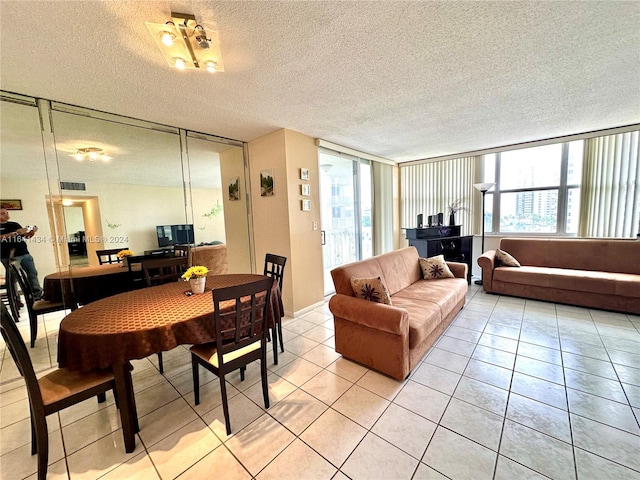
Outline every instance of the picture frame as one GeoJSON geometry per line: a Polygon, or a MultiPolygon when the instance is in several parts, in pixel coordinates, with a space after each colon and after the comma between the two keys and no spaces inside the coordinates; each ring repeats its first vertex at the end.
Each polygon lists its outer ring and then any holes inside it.
{"type": "Polygon", "coordinates": [[[301,210],[304,211],[310,211],[311,209],[311,200],[302,200],[301,203],[301,210]]]}
{"type": "Polygon", "coordinates": [[[274,179],[273,168],[269,169],[265,169],[260,171],[260,187],[261,191],[260,195],[263,197],[273,196],[275,192],[274,187],[274,179]]]}
{"type": "Polygon", "coordinates": [[[0,208],[8,210],[21,210],[23,209],[21,200],[19,199],[1,199],[0,202],[0,208]]]}
{"type": "Polygon", "coordinates": [[[236,201],[240,200],[240,192],[239,177],[237,176],[230,179],[228,186],[228,201],[236,201]]]}
{"type": "Polygon", "coordinates": [[[310,196],[310,184],[301,184],[301,195],[304,196],[310,196]]]}
{"type": "Polygon", "coordinates": [[[303,180],[309,180],[309,169],[305,168],[301,168],[300,171],[300,179],[303,180]]]}

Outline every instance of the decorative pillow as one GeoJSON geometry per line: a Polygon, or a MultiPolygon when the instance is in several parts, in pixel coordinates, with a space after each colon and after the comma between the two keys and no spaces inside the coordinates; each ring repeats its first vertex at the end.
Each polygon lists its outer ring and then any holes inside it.
{"type": "Polygon", "coordinates": [[[505,251],[497,249],[495,255],[495,266],[498,267],[504,266],[505,267],[521,267],[520,263],[511,255],[505,251]]]}
{"type": "Polygon", "coordinates": [[[424,279],[431,280],[431,279],[454,278],[453,274],[446,263],[443,255],[439,255],[432,257],[419,259],[424,279]]]}
{"type": "Polygon", "coordinates": [[[351,277],[351,284],[353,291],[357,298],[358,298],[384,304],[391,305],[391,301],[390,296],[380,277],[364,278],[351,277]]]}

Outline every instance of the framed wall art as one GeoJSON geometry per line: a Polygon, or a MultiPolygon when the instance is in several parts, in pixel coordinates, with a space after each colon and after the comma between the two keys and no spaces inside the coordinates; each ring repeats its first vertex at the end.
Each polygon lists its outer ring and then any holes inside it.
{"type": "Polygon", "coordinates": [[[301,203],[301,210],[304,211],[310,211],[311,209],[311,200],[302,200],[301,203]]]}
{"type": "Polygon", "coordinates": [[[310,196],[310,184],[302,184],[301,187],[301,195],[304,196],[310,196]]]}
{"type": "Polygon", "coordinates": [[[309,180],[309,169],[305,168],[301,168],[300,171],[300,179],[303,180],[309,180]]]}
{"type": "Polygon", "coordinates": [[[228,187],[228,192],[229,198],[228,196],[229,201],[235,201],[240,200],[239,177],[235,177],[230,180],[228,187]]]}
{"type": "Polygon", "coordinates": [[[22,204],[21,200],[17,199],[4,199],[0,200],[0,208],[8,210],[22,210],[22,204]]]}
{"type": "Polygon", "coordinates": [[[260,172],[260,181],[261,195],[262,197],[269,196],[274,196],[274,184],[273,169],[265,169],[260,172]]]}

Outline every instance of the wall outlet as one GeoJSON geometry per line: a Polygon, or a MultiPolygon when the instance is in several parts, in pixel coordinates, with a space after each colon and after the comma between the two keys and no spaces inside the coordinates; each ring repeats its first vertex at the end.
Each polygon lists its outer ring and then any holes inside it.
{"type": "Polygon", "coordinates": [[[312,226],[313,231],[317,231],[318,229],[318,223],[317,221],[313,221],[312,226]]]}

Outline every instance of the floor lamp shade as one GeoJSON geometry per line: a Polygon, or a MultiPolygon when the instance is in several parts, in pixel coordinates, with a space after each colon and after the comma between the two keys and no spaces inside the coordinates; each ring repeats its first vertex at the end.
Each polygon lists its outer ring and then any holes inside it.
{"type": "MultiPolygon", "coordinates": [[[[496,183],[478,183],[473,186],[482,193],[482,213],[481,222],[482,226],[481,249],[481,256],[484,252],[485,238],[485,196],[487,191],[493,187],[496,183]]],[[[476,280],[474,284],[482,285],[482,277],[480,280],[476,280]]]]}

